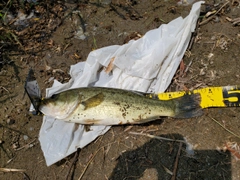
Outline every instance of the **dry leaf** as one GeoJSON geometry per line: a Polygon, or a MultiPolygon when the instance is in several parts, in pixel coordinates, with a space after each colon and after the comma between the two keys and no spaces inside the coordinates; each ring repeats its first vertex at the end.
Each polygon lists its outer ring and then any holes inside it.
{"type": "Polygon", "coordinates": [[[106,73],[108,74],[112,71],[114,64],[113,64],[115,57],[111,58],[111,59],[108,65],[105,70],[106,73]]]}

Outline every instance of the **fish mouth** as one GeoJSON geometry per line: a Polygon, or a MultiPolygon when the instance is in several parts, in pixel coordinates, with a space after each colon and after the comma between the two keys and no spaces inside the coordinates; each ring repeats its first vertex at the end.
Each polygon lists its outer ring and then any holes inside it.
{"type": "Polygon", "coordinates": [[[40,105],[39,107],[39,111],[43,113],[44,115],[56,118],[57,119],[64,120],[70,117],[71,115],[78,106],[79,106],[80,102],[80,95],[77,96],[79,97],[75,99],[77,100],[73,102],[75,103],[67,104],[67,106],[62,107],[56,106],[54,101],[51,100],[53,99],[48,99],[42,100],[40,105]]]}

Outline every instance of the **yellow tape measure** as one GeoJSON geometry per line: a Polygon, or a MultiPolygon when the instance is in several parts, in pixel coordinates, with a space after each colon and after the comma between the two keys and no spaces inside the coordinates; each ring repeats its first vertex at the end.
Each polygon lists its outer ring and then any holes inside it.
{"type": "Polygon", "coordinates": [[[195,90],[187,92],[185,91],[177,92],[173,92],[161,93],[156,95],[152,95],[153,98],[157,98],[161,100],[167,100],[180,97],[186,94],[195,94],[199,93],[201,97],[201,104],[200,104],[202,108],[213,107],[229,107],[240,106],[240,86],[226,86],[222,87],[209,87],[195,90]]]}

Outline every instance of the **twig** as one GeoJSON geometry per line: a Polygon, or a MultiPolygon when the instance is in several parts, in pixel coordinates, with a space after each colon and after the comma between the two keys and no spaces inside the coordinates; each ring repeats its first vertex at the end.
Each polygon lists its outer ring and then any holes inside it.
{"type": "Polygon", "coordinates": [[[219,11],[217,11],[211,16],[205,20],[199,23],[199,27],[200,26],[207,23],[215,17],[223,8],[224,7],[230,2],[228,0],[226,3],[221,6],[218,10],[219,11]]]}
{"type": "Polygon", "coordinates": [[[226,128],[220,123],[215,119],[211,117],[207,116],[219,125],[225,130],[231,134],[235,136],[240,139],[240,136],[238,135],[226,128]]]}
{"type": "Polygon", "coordinates": [[[161,140],[169,141],[176,142],[185,143],[185,144],[187,143],[183,140],[176,140],[168,138],[157,136],[144,133],[130,132],[129,133],[129,134],[140,135],[145,136],[156,139],[161,140]]]}
{"type": "Polygon", "coordinates": [[[230,22],[234,25],[238,25],[236,24],[240,23],[240,17],[238,18],[232,19],[228,17],[226,17],[226,20],[230,22]]]}
{"type": "Polygon", "coordinates": [[[8,127],[0,123],[0,127],[3,127],[15,132],[16,132],[22,135],[29,135],[26,133],[24,133],[18,130],[11,128],[8,127]]]}
{"type": "Polygon", "coordinates": [[[32,141],[25,145],[19,148],[15,149],[17,151],[21,150],[25,148],[28,149],[26,148],[30,148],[34,146],[36,144],[32,144],[36,141],[36,139],[35,137],[32,141]]]}
{"type": "Polygon", "coordinates": [[[236,24],[240,23],[240,17],[238,18],[236,18],[232,20],[233,24],[234,25],[238,25],[236,24]]]}
{"type": "Polygon", "coordinates": [[[218,14],[223,8],[224,7],[230,2],[228,0],[226,3],[222,5],[214,15],[218,14]]]}
{"type": "Polygon", "coordinates": [[[82,173],[78,179],[79,180],[81,180],[83,176],[88,168],[90,164],[91,163],[98,152],[106,146],[102,146],[104,147],[99,148],[91,158],[88,162],[82,173]]]}
{"type": "Polygon", "coordinates": [[[4,89],[6,92],[10,93],[5,87],[1,86],[0,87],[0,88],[4,89]]]}
{"type": "Polygon", "coordinates": [[[21,173],[23,175],[23,179],[26,180],[30,180],[29,176],[23,171],[27,171],[23,169],[19,169],[7,168],[0,168],[0,171],[3,172],[14,172],[21,173]]]}
{"type": "Polygon", "coordinates": [[[121,13],[117,11],[117,10],[111,2],[110,6],[113,11],[123,19],[126,20],[128,19],[121,13]]]}
{"type": "Polygon", "coordinates": [[[162,164],[160,162],[161,165],[168,174],[173,175],[173,172],[166,167],[162,164]]]}
{"type": "Polygon", "coordinates": [[[173,174],[171,180],[175,180],[176,179],[176,175],[178,164],[179,158],[181,151],[181,149],[183,144],[184,143],[180,142],[178,151],[174,166],[173,174]]]}
{"type": "Polygon", "coordinates": [[[190,67],[192,64],[193,60],[191,60],[185,69],[183,74],[182,77],[184,77],[188,71],[190,67]]]}
{"type": "MultiPolygon", "coordinates": [[[[66,180],[69,179],[69,175],[71,171],[73,166],[75,166],[77,161],[78,161],[78,157],[80,152],[80,149],[78,149],[75,154],[73,158],[73,162],[72,160],[70,167],[69,166],[69,170],[66,176],[66,180]]],[[[73,172],[74,172],[74,171],[73,170],[73,172]]]]}
{"type": "Polygon", "coordinates": [[[0,168],[0,171],[5,172],[24,172],[25,170],[24,169],[20,169],[6,168],[0,168]]]}
{"type": "Polygon", "coordinates": [[[93,160],[97,153],[102,149],[104,150],[105,147],[107,147],[112,144],[117,143],[115,142],[110,142],[112,143],[108,143],[108,144],[103,146],[98,149],[88,162],[82,173],[78,179],[79,180],[81,180],[86,171],[90,164],[93,160]]]}
{"type": "Polygon", "coordinates": [[[23,174],[24,177],[22,178],[25,180],[30,180],[30,178],[26,173],[22,172],[20,173],[23,174]]]}

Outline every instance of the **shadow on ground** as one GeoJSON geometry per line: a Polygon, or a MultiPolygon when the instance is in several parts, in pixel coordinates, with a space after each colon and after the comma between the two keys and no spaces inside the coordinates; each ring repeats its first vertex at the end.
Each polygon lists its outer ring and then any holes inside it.
{"type": "MultiPolygon", "coordinates": [[[[173,171],[180,143],[181,142],[169,142],[152,139],[152,140],[140,147],[135,150],[126,152],[119,156],[117,160],[118,162],[111,175],[109,179],[113,180],[118,179],[130,180],[141,179],[139,178],[146,179],[153,178],[153,174],[155,174],[155,179],[171,179],[172,176],[171,173],[173,171]],[[147,170],[151,169],[149,176],[147,170]],[[167,166],[171,163],[171,167],[167,166]]],[[[208,150],[190,151],[190,153],[187,153],[185,144],[183,144],[179,158],[178,167],[176,175],[176,179],[231,179],[231,156],[229,152],[222,152],[215,150],[208,150]]],[[[173,139],[183,140],[182,136],[178,134],[170,134],[166,135],[160,135],[161,137],[165,137],[173,139]]]]}

